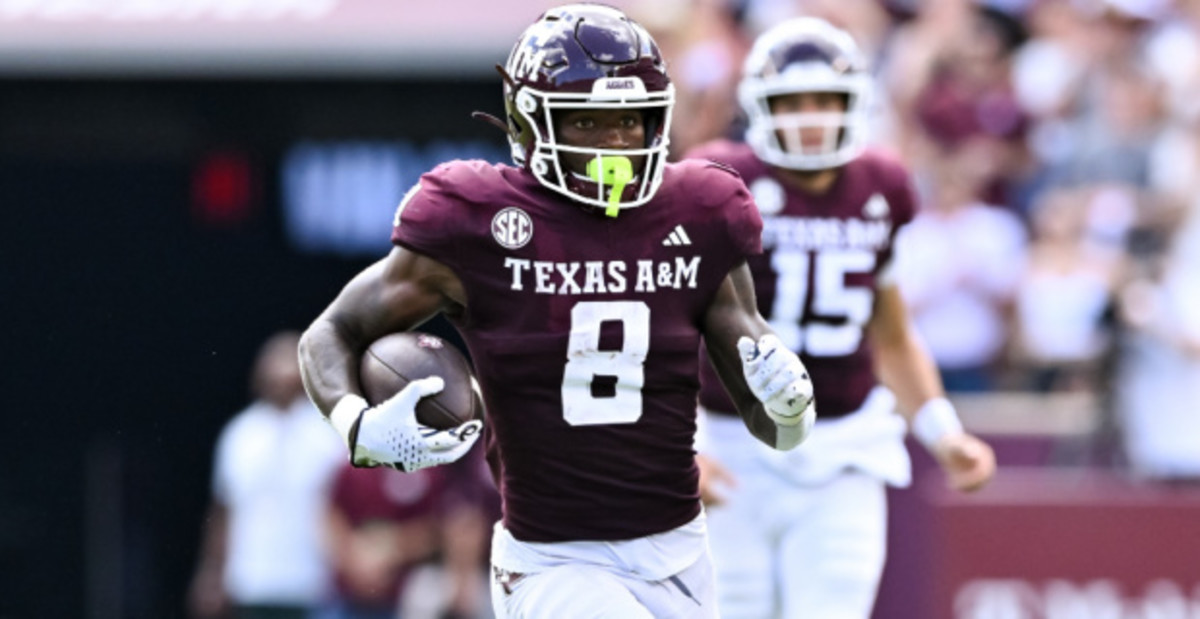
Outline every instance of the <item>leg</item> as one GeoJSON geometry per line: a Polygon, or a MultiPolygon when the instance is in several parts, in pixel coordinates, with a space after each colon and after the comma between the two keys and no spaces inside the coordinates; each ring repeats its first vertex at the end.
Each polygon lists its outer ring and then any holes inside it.
{"type": "Polygon", "coordinates": [[[747,432],[739,418],[710,414],[707,419],[709,446],[705,454],[722,465],[736,480],[735,486],[721,487],[722,504],[707,508],[709,540],[716,577],[718,602],[721,616],[727,619],[768,619],[775,616],[778,610],[775,571],[776,522],[792,521],[794,487],[767,466],[760,454],[761,445],[747,432]]]}
{"type": "Polygon", "coordinates": [[[780,495],[744,486],[752,484],[750,479],[742,477],[742,487],[728,495],[726,504],[708,509],[708,521],[712,554],[717,580],[718,606],[724,619],[760,619],[772,617],[777,607],[774,572],[773,534],[769,524],[763,517],[765,507],[760,501],[780,495]]]}
{"type": "Polygon", "coordinates": [[[627,587],[654,617],[661,619],[719,619],[713,561],[710,554],[706,553],[689,567],[665,580],[657,581],[645,581],[630,575],[621,576],[627,587]]]}
{"type": "Polygon", "coordinates": [[[886,492],[882,481],[860,473],[847,473],[822,486],[806,491],[810,501],[806,517],[798,519],[794,528],[784,535],[779,550],[781,585],[783,601],[783,618],[867,619],[871,613],[885,558],[886,526],[886,492]]]}
{"type": "Polygon", "coordinates": [[[492,583],[493,605],[497,619],[560,619],[566,617],[574,619],[654,619],[652,615],[617,576],[607,570],[585,565],[565,565],[522,577],[509,585],[508,592],[493,576],[492,583]]]}

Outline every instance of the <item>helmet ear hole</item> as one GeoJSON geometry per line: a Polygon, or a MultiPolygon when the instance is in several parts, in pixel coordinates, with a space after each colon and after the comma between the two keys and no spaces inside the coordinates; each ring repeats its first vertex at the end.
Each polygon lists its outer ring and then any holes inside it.
{"type": "Polygon", "coordinates": [[[537,108],[537,102],[532,94],[526,90],[520,90],[516,96],[516,102],[519,109],[528,114],[534,113],[537,108]]]}

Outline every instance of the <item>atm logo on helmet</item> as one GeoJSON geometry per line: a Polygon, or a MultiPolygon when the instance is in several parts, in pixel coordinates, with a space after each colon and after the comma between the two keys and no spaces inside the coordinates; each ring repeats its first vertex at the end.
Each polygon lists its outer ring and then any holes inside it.
{"type": "Polygon", "coordinates": [[[515,79],[526,80],[531,80],[543,66],[547,55],[545,50],[541,49],[531,49],[526,47],[520,49],[512,58],[509,62],[506,68],[507,73],[515,79]]]}

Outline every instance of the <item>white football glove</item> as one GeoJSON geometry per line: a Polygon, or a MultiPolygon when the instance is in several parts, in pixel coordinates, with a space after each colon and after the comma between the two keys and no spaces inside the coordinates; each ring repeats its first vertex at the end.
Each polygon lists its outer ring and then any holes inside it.
{"type": "Polygon", "coordinates": [[[373,407],[368,407],[365,400],[358,396],[346,396],[339,402],[329,417],[343,434],[351,451],[352,464],[361,467],[388,466],[407,472],[456,461],[467,453],[481,434],[482,421],[473,420],[451,429],[439,430],[422,425],[416,420],[415,407],[421,398],[439,393],[444,387],[444,380],[437,375],[413,381],[387,400],[373,407]],[[348,413],[358,421],[347,426],[348,413]]]}
{"type": "Polygon", "coordinates": [[[816,418],[812,383],[807,370],[797,355],[785,347],[774,334],[766,334],[756,343],[749,337],[742,336],[737,344],[742,360],[744,376],[751,391],[763,404],[767,414],[777,425],[776,449],[785,450],[799,445],[807,436],[816,418]]]}

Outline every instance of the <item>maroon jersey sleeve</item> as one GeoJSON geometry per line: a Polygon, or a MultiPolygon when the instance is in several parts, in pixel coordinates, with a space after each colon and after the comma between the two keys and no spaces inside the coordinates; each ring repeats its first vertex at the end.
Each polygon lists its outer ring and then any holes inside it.
{"type": "Polygon", "coordinates": [[[746,257],[762,254],[762,218],[738,169],[730,164],[729,151],[736,143],[722,140],[694,148],[686,154],[680,167],[703,170],[694,177],[706,180],[696,184],[691,184],[693,199],[721,211],[728,225],[731,243],[746,257]]]}
{"type": "Polygon", "coordinates": [[[721,212],[730,236],[730,243],[743,258],[762,253],[762,219],[744,183],[735,170],[718,162],[706,162],[700,165],[705,172],[704,177],[712,180],[699,186],[697,191],[711,191],[711,194],[701,196],[698,200],[706,201],[721,212]]]}
{"type": "Polygon", "coordinates": [[[474,234],[472,223],[478,215],[478,205],[490,198],[486,195],[468,195],[464,188],[488,188],[490,179],[499,176],[495,166],[482,161],[465,161],[457,160],[442,164],[422,176],[417,185],[413,186],[403,198],[393,218],[392,242],[433,258],[453,269],[463,268],[461,247],[463,242],[470,242],[474,234]]]}
{"type": "Polygon", "coordinates": [[[889,266],[894,256],[894,241],[901,228],[911,222],[916,215],[917,207],[916,193],[909,170],[898,160],[879,151],[868,151],[861,159],[873,168],[873,173],[879,180],[879,186],[883,191],[889,206],[890,217],[892,224],[889,242],[885,251],[881,253],[881,267],[889,266]]]}

